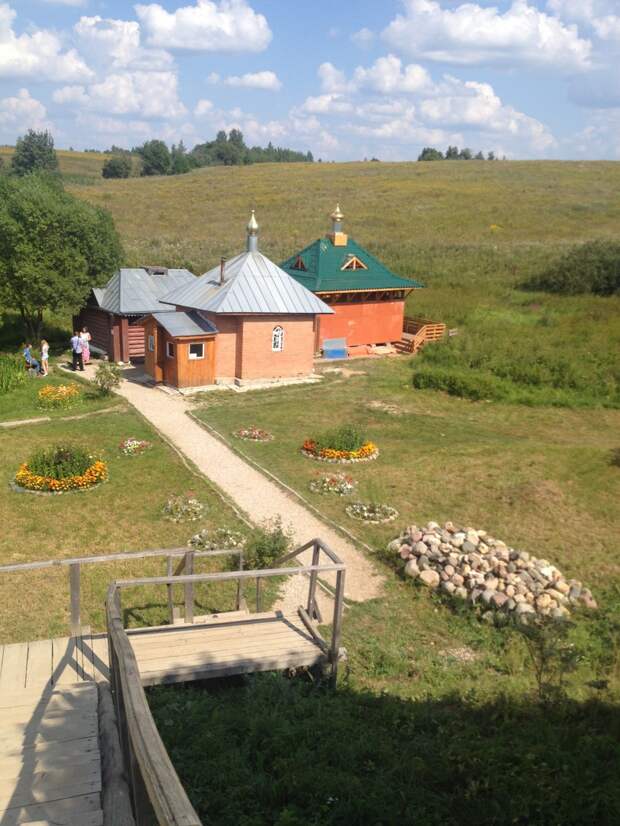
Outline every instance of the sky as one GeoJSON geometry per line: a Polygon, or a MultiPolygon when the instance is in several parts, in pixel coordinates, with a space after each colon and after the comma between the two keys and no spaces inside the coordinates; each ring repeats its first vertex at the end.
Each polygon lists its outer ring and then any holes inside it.
{"type": "Polygon", "coordinates": [[[620,0],[334,0],[163,0],[134,3],[121,0],[0,0],[0,143],[11,144],[29,128],[51,130],[58,148],[105,148],[113,144],[130,148],[154,137],[189,146],[212,139],[219,129],[240,128],[249,145],[278,145],[312,152],[317,159],[346,161],[374,157],[384,160],[414,160],[423,147],[456,145],[512,158],[620,159],[620,0]]]}

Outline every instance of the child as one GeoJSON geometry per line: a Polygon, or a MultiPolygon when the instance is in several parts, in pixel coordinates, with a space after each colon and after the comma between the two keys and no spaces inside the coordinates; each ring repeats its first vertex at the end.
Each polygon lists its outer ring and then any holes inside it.
{"type": "Polygon", "coordinates": [[[41,342],[41,373],[44,377],[48,375],[49,344],[44,338],[41,342]]]}
{"type": "Polygon", "coordinates": [[[36,374],[39,374],[40,370],[40,366],[38,361],[32,354],[32,344],[29,342],[27,342],[24,349],[23,354],[28,369],[36,370],[36,374]]]}

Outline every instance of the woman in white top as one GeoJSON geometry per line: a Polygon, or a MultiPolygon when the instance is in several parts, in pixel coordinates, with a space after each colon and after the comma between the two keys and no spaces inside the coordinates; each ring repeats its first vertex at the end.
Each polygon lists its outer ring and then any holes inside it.
{"type": "Polygon", "coordinates": [[[41,375],[45,376],[49,375],[48,374],[49,343],[45,340],[41,340],[41,375]]]}
{"type": "Polygon", "coordinates": [[[80,334],[80,338],[82,342],[83,365],[89,363],[90,359],[90,342],[92,337],[88,330],[86,326],[84,326],[80,334]]]}

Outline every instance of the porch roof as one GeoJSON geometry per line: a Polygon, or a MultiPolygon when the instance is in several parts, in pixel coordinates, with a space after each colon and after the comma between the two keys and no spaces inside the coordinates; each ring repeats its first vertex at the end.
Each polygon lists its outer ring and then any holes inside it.
{"type": "Polygon", "coordinates": [[[175,337],[202,336],[209,334],[217,334],[218,330],[211,322],[201,316],[198,312],[192,310],[190,311],[177,311],[152,313],[151,315],[159,325],[163,327],[170,336],[175,337]]]}

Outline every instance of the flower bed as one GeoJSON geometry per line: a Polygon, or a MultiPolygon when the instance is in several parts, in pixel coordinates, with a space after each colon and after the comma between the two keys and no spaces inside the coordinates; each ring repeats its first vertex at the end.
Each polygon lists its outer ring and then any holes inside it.
{"type": "Polygon", "coordinates": [[[242,428],[239,430],[234,432],[233,435],[238,438],[244,440],[258,442],[267,442],[273,440],[273,435],[266,431],[254,426],[246,428],[242,428]]]}
{"type": "Polygon", "coordinates": [[[371,461],[377,458],[379,454],[379,449],[373,442],[369,441],[364,442],[359,448],[352,450],[346,450],[327,447],[319,447],[314,440],[309,439],[304,442],[301,450],[302,454],[309,458],[330,463],[338,463],[342,464],[364,462],[371,461]]]}
{"type": "Polygon", "coordinates": [[[119,445],[119,449],[123,455],[131,456],[143,453],[146,450],[151,447],[152,443],[146,440],[141,440],[130,437],[122,441],[119,445]]]}
{"type": "Polygon", "coordinates": [[[80,388],[75,384],[52,385],[50,384],[41,388],[38,393],[39,406],[44,409],[59,409],[68,408],[75,404],[80,400],[81,394],[80,388]]]}
{"type": "Polygon", "coordinates": [[[29,461],[21,464],[15,476],[15,484],[19,487],[27,490],[54,493],[61,493],[73,490],[87,489],[107,480],[108,476],[107,464],[101,460],[94,457],[80,448],[64,445],[60,445],[33,455],[29,461]]]}
{"type": "Polygon", "coordinates": [[[343,496],[352,494],[355,490],[358,483],[349,475],[342,473],[333,473],[331,474],[322,475],[317,478],[310,481],[309,486],[310,490],[314,493],[327,494],[333,494],[343,496]]]}
{"type": "Polygon", "coordinates": [[[207,507],[198,500],[190,492],[186,495],[173,495],[169,497],[162,510],[163,515],[165,519],[178,523],[190,521],[197,521],[202,518],[207,507]]]}
{"type": "Polygon", "coordinates": [[[380,524],[393,521],[398,517],[399,513],[395,508],[384,504],[376,503],[365,503],[359,502],[348,505],[345,510],[351,518],[371,524],[380,524]]]}
{"type": "Polygon", "coordinates": [[[204,529],[191,537],[187,544],[188,546],[197,550],[223,550],[240,548],[244,546],[246,542],[246,538],[240,532],[227,528],[220,527],[214,530],[204,529]]]}

